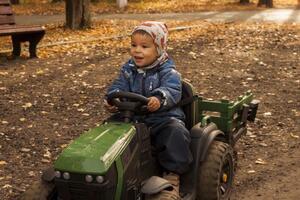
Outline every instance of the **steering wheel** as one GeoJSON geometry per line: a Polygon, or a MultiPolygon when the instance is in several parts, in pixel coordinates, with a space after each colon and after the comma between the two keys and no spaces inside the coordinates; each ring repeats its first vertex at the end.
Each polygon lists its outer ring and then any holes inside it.
{"type": "Polygon", "coordinates": [[[149,101],[148,98],[136,93],[130,92],[116,91],[118,92],[114,92],[108,95],[108,102],[115,106],[121,111],[130,111],[136,113],[143,113],[147,112],[147,105],[149,101]]]}

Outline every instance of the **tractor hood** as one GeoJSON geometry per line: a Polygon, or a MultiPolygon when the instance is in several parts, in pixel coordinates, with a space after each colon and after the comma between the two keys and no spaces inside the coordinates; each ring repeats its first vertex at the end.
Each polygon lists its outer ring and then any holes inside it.
{"type": "Polygon", "coordinates": [[[88,131],[83,134],[77,139],[70,144],[59,156],[54,165],[55,170],[63,171],[68,172],[88,174],[95,174],[104,175],[108,170],[112,164],[116,159],[124,150],[131,140],[135,133],[135,129],[133,125],[128,123],[108,123],[92,129],[88,131]]]}

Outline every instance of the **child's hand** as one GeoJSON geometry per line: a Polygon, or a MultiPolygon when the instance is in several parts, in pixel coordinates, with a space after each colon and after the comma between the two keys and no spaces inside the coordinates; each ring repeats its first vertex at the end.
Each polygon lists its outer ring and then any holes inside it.
{"type": "Polygon", "coordinates": [[[147,109],[151,112],[153,112],[159,109],[161,105],[160,101],[157,97],[151,96],[153,97],[149,97],[149,101],[147,105],[147,109]]]}
{"type": "Polygon", "coordinates": [[[108,100],[104,100],[104,106],[106,110],[112,113],[118,112],[118,108],[115,106],[111,105],[106,101],[108,100]]]}

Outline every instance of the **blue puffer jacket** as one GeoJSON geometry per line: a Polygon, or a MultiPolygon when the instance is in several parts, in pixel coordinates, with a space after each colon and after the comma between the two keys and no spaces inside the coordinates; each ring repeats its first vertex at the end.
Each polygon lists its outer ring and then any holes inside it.
{"type": "Polygon", "coordinates": [[[159,123],[170,118],[176,118],[184,121],[184,114],[181,108],[174,106],[179,102],[181,98],[181,77],[179,73],[175,70],[174,62],[170,59],[160,66],[145,70],[139,69],[135,66],[134,62],[130,59],[122,68],[119,76],[112,84],[109,88],[107,94],[117,91],[121,91],[132,92],[142,95],[146,97],[155,96],[159,97],[161,100],[161,106],[159,110],[155,112],[151,113],[144,119],[146,123],[150,125],[154,124],[159,123]]]}

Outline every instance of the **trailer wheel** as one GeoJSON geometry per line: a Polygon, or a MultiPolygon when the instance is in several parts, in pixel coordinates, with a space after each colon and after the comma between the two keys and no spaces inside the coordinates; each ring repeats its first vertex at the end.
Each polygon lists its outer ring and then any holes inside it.
{"type": "Polygon", "coordinates": [[[57,196],[54,184],[52,183],[54,182],[48,182],[41,180],[34,182],[29,188],[29,189],[24,192],[20,199],[21,200],[55,200],[57,199],[56,195],[57,196]]]}
{"type": "Polygon", "coordinates": [[[231,146],[226,143],[218,141],[214,141],[211,145],[206,158],[204,162],[200,164],[200,169],[198,177],[197,200],[229,200],[232,188],[233,183],[234,171],[234,164],[233,151],[231,146]]]}

